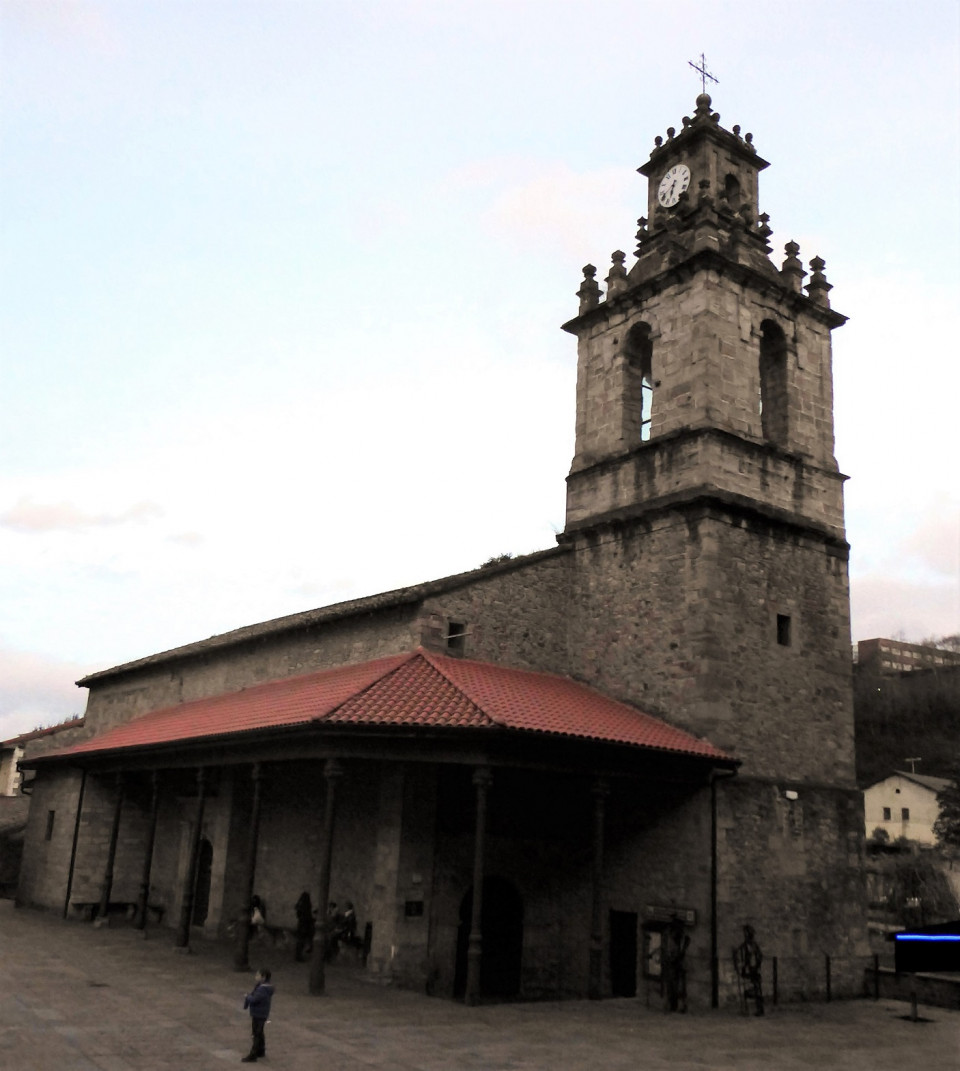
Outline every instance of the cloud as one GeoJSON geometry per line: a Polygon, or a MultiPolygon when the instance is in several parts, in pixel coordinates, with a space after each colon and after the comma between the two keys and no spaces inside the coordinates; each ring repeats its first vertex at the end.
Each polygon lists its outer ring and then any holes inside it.
{"type": "Polygon", "coordinates": [[[913,582],[902,577],[878,572],[861,577],[851,583],[851,603],[854,639],[903,636],[908,641],[919,642],[926,637],[953,634],[957,632],[960,618],[960,597],[955,583],[927,584],[913,582]]]}
{"type": "Polygon", "coordinates": [[[478,194],[487,201],[478,211],[485,231],[516,248],[545,255],[579,259],[589,250],[599,248],[605,253],[619,247],[632,254],[634,225],[631,217],[643,197],[634,174],[628,168],[614,167],[578,172],[565,163],[520,156],[501,156],[473,160],[447,173],[440,185],[446,196],[478,194]]]}
{"type": "Polygon", "coordinates": [[[194,531],[187,531],[173,534],[168,537],[169,542],[193,549],[202,546],[205,541],[205,537],[201,533],[194,531]]]}
{"type": "Polygon", "coordinates": [[[82,713],[85,707],[86,693],[77,688],[74,682],[97,667],[54,659],[42,655],[0,647],[0,739],[7,739],[38,727],[53,724],[82,713]]]}
{"type": "Polygon", "coordinates": [[[64,501],[46,504],[38,503],[27,497],[21,497],[18,503],[0,515],[0,526],[21,532],[45,532],[59,530],[72,530],[119,525],[150,519],[164,515],[161,507],[153,502],[141,501],[118,513],[87,513],[72,503],[64,501]]]}
{"type": "Polygon", "coordinates": [[[960,505],[945,498],[928,507],[918,519],[913,532],[902,542],[901,547],[904,554],[915,558],[920,565],[935,574],[953,579],[954,584],[960,584],[960,505]]]}
{"type": "Polygon", "coordinates": [[[899,538],[890,537],[889,542],[879,543],[864,555],[858,556],[855,544],[851,567],[851,601],[854,639],[901,635],[915,642],[932,635],[950,635],[960,630],[960,504],[944,496],[938,496],[915,514],[910,528],[899,538]],[[857,567],[859,559],[865,561],[862,574],[857,567]]]}
{"type": "Polygon", "coordinates": [[[53,38],[80,41],[100,54],[112,54],[118,52],[120,42],[117,24],[108,19],[102,5],[86,3],[81,0],[7,0],[4,4],[4,14],[11,22],[53,38]]]}
{"type": "Polygon", "coordinates": [[[632,252],[632,231],[624,233],[631,193],[636,194],[634,178],[627,170],[619,167],[579,173],[563,164],[555,164],[526,182],[500,193],[485,214],[485,222],[492,230],[519,247],[535,246],[539,251],[576,257],[597,246],[598,236],[604,237],[612,252],[615,243],[629,243],[628,253],[632,252]]]}

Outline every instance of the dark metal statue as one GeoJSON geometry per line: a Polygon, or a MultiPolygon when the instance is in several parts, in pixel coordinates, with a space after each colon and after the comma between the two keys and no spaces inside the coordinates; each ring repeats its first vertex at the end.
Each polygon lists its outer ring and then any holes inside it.
{"type": "Polygon", "coordinates": [[[661,976],[666,1011],[686,1013],[687,1009],[687,997],[685,955],[690,942],[683,921],[674,916],[662,933],[660,954],[661,958],[661,976]]]}
{"type": "Polygon", "coordinates": [[[761,972],[763,957],[760,947],[756,940],[753,928],[746,924],[743,928],[744,941],[733,950],[734,966],[737,978],[741,1012],[748,1015],[750,1000],[754,1003],[756,1016],[764,1016],[764,1008],[761,972]]]}

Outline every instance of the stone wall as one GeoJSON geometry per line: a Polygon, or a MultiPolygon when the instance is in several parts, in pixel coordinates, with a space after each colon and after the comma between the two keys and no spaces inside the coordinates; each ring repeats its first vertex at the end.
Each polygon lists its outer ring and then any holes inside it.
{"type": "Polygon", "coordinates": [[[830,956],[832,996],[857,996],[862,988],[863,969],[870,953],[866,932],[866,895],[862,873],[863,864],[862,805],[857,791],[807,785],[796,790],[797,799],[787,798],[788,784],[740,779],[718,782],[718,902],[721,978],[729,1000],[736,990],[731,951],[743,940],[742,925],[752,925],[765,956],[764,982],[768,995],[772,984],[773,957],[777,957],[779,990],[782,1000],[821,998],[826,994],[826,955],[830,956]]]}
{"type": "Polygon", "coordinates": [[[658,793],[651,793],[650,786],[624,785],[611,795],[608,807],[606,860],[608,903],[605,907],[605,929],[608,909],[638,914],[637,994],[655,1006],[660,1000],[658,980],[647,978],[644,964],[643,927],[649,921],[655,926],[658,919],[648,920],[646,908],[654,907],[696,911],[695,923],[685,930],[691,941],[686,956],[688,1000],[691,1010],[702,1010],[711,1007],[711,931],[710,886],[711,862],[709,790],[662,785],[658,793]]]}
{"type": "Polygon", "coordinates": [[[853,784],[853,729],[850,684],[848,595],[845,557],[816,539],[785,527],[706,509],[665,512],[630,524],[603,528],[578,539],[574,595],[570,618],[571,673],[596,687],[706,738],[744,761],[743,773],[853,784]],[[790,645],[778,644],[778,615],[790,618],[790,645]]]}
{"type": "Polygon", "coordinates": [[[807,518],[839,538],[843,537],[842,477],[835,470],[823,469],[786,452],[775,450],[710,429],[702,429],[694,433],[676,434],[648,443],[628,453],[599,461],[590,467],[573,472],[568,476],[567,531],[572,531],[608,514],[636,511],[636,503],[703,493],[705,488],[740,499],[749,498],[773,509],[807,518]]]}
{"type": "Polygon", "coordinates": [[[788,435],[783,446],[826,470],[835,470],[830,332],[817,313],[804,314],[815,307],[801,303],[785,288],[744,286],[741,280],[712,269],[666,281],[662,288],[624,295],[581,329],[578,363],[576,452],[572,472],[625,451],[634,435],[624,421],[627,370],[623,344],[630,329],[639,322],[649,324],[653,341],[652,372],[654,387],[651,421],[651,442],[664,435],[702,427],[717,428],[760,443],[764,438],[759,405],[760,387],[759,361],[761,326],[767,319],[781,327],[787,340],[788,435]]]}
{"type": "Polygon", "coordinates": [[[419,634],[415,606],[402,606],[342,619],[292,632],[273,633],[234,645],[223,645],[198,654],[147,665],[115,677],[92,682],[87,706],[84,739],[144,713],[183,702],[230,692],[268,681],[364,661],[409,650],[417,645],[419,634]]]}
{"type": "Polygon", "coordinates": [[[34,785],[24,841],[24,846],[17,897],[17,904],[62,909],[66,890],[75,824],[77,799],[82,776],[77,770],[60,770],[38,777],[34,785]],[[46,839],[50,811],[54,813],[50,839],[46,839]]]}
{"type": "Polygon", "coordinates": [[[423,605],[423,618],[428,621],[433,614],[443,621],[454,621],[465,625],[468,629],[463,653],[466,657],[507,664],[515,667],[564,674],[568,670],[566,616],[571,566],[570,553],[558,552],[517,568],[487,572],[481,569],[471,575],[470,581],[426,599],[423,605]]]}

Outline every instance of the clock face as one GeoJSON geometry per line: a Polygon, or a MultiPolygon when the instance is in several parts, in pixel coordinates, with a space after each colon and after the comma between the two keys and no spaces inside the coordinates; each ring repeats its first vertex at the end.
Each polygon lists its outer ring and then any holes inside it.
{"type": "Polygon", "coordinates": [[[659,185],[658,192],[658,199],[660,204],[665,207],[672,207],[678,203],[681,194],[688,188],[690,181],[690,169],[684,164],[677,164],[666,172],[659,185]]]}

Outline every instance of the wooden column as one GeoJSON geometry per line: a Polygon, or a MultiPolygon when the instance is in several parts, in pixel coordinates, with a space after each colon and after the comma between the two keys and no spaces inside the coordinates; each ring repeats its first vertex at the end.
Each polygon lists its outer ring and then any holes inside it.
{"type": "Polygon", "coordinates": [[[113,818],[103,879],[101,885],[100,901],[97,916],[101,923],[106,922],[108,918],[109,899],[112,888],[116,850],[124,795],[124,786],[122,773],[116,776],[116,795],[113,818]]]}
{"type": "Polygon", "coordinates": [[[470,931],[468,940],[465,1003],[472,1006],[478,1003],[480,996],[481,967],[482,963],[482,911],[487,810],[489,788],[492,782],[492,773],[488,767],[476,767],[473,778],[476,794],[475,837],[473,875],[473,890],[470,931]]]}
{"type": "Polygon", "coordinates": [[[342,768],[335,759],[327,759],[323,771],[326,784],[326,794],[320,856],[318,890],[320,919],[317,936],[312,949],[309,978],[309,993],[321,996],[325,991],[325,959],[329,934],[327,928],[327,909],[330,893],[332,851],[335,822],[336,788],[337,781],[342,775],[342,768]]]}
{"type": "Polygon", "coordinates": [[[205,805],[206,771],[201,766],[197,772],[197,801],[189,860],[181,892],[181,910],[179,924],[174,946],[183,949],[189,949],[190,927],[193,907],[196,876],[205,805]]]}
{"type": "Polygon", "coordinates": [[[603,990],[603,870],[605,803],[610,790],[602,779],[598,779],[592,788],[593,808],[592,864],[591,871],[591,921],[589,955],[588,995],[590,999],[601,999],[603,990]]]}
{"type": "Polygon", "coordinates": [[[153,853],[158,819],[159,803],[159,776],[157,771],[153,771],[151,777],[151,800],[148,835],[144,853],[143,867],[140,884],[135,922],[135,929],[144,930],[146,926],[153,853]]]}
{"type": "Polygon", "coordinates": [[[84,795],[87,778],[87,772],[85,768],[81,770],[81,779],[77,804],[69,865],[67,882],[64,899],[63,914],[64,920],[68,917],[70,898],[72,890],[78,844],[80,826],[84,795]]]}
{"type": "Polygon", "coordinates": [[[249,827],[249,832],[241,901],[237,923],[234,956],[234,968],[239,971],[249,970],[249,950],[251,911],[251,903],[254,893],[262,792],[262,765],[257,761],[252,768],[253,794],[249,827]]]}

